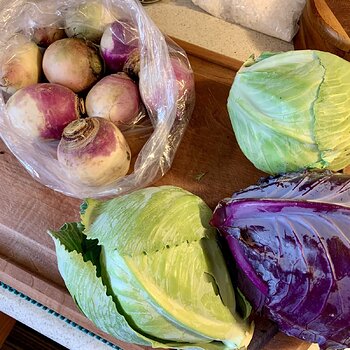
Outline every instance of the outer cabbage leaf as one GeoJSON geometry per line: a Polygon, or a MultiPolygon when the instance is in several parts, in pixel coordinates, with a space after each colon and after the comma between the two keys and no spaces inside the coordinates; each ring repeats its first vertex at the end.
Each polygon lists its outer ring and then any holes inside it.
{"type": "Polygon", "coordinates": [[[317,51],[317,55],[322,65],[326,70],[324,78],[319,90],[318,97],[313,107],[315,118],[315,140],[321,153],[321,157],[331,170],[339,170],[345,168],[350,162],[349,146],[350,120],[350,63],[326,52],[317,51]]]}
{"type": "Polygon", "coordinates": [[[280,329],[288,334],[312,342],[317,342],[322,346],[337,349],[343,349],[350,346],[350,191],[350,177],[344,175],[327,173],[292,174],[264,180],[259,185],[250,187],[219,203],[215,211],[211,223],[218,228],[228,242],[239,271],[239,287],[256,309],[261,311],[278,323],[280,329]]]}
{"type": "Polygon", "coordinates": [[[107,295],[107,290],[101,279],[97,274],[97,269],[93,262],[99,261],[99,249],[97,245],[87,244],[87,240],[82,231],[84,226],[74,223],[63,225],[59,232],[51,231],[49,232],[55,243],[59,271],[64,280],[69,291],[80,310],[102,330],[124,341],[142,345],[152,345],[152,342],[138,334],[129,326],[124,317],[119,313],[115,304],[111,296],[107,295]],[[94,258],[91,260],[83,258],[84,252],[84,245],[90,246],[90,251],[95,250],[94,258]]]}
{"type": "Polygon", "coordinates": [[[228,101],[228,109],[237,141],[244,154],[259,169],[272,174],[295,171],[307,168],[327,168],[333,170],[340,170],[350,163],[350,156],[348,151],[350,147],[348,135],[350,127],[350,112],[348,107],[350,102],[350,63],[332,54],[318,51],[302,50],[275,54],[265,53],[256,59],[249,59],[238,72],[231,89],[228,101]]]}

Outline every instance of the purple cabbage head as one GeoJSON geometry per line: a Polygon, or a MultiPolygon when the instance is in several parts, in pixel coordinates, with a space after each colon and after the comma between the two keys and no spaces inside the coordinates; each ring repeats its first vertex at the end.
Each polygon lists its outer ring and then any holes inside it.
{"type": "Polygon", "coordinates": [[[257,311],[262,313],[277,323],[282,331],[290,335],[312,342],[318,342],[321,348],[336,349],[344,349],[350,346],[350,177],[342,174],[304,172],[268,178],[253,186],[234,194],[232,198],[221,201],[215,210],[211,223],[218,229],[227,242],[234,258],[238,272],[238,286],[257,311]]]}

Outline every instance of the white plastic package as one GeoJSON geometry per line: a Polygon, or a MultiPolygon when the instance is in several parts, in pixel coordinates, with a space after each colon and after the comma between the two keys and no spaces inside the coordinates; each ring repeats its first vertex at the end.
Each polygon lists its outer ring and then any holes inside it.
{"type": "Polygon", "coordinates": [[[229,22],[238,24],[257,31],[283,40],[289,42],[292,40],[298,29],[297,23],[307,0],[192,0],[193,3],[214,16],[229,22]]]}
{"type": "MultiPolygon", "coordinates": [[[[10,95],[5,92],[0,93],[0,136],[10,150],[34,178],[50,188],[69,196],[80,198],[96,198],[116,196],[147,186],[165,174],[170,167],[193,110],[195,101],[193,74],[185,52],[172,41],[163,35],[147,15],[138,0],[45,0],[33,1],[16,0],[6,3],[2,1],[0,11],[0,76],[5,63],[14,58],[11,54],[14,45],[18,45],[17,33],[25,33],[28,42],[32,39],[34,27],[57,27],[65,29],[65,16],[79,6],[93,2],[103,6],[104,12],[96,22],[88,21],[87,25],[100,26],[104,22],[118,21],[130,25],[137,41],[140,54],[139,90],[142,101],[147,111],[148,117],[141,113],[131,128],[123,130],[132,152],[131,167],[127,175],[107,184],[98,186],[84,185],[67,174],[57,159],[57,149],[58,141],[34,141],[29,137],[24,137],[11,123],[6,108],[6,103],[10,95]],[[173,65],[180,66],[180,73],[173,65]]],[[[83,23],[74,24],[73,31],[75,27],[85,23],[85,14],[81,13],[77,19],[83,23]]]]}

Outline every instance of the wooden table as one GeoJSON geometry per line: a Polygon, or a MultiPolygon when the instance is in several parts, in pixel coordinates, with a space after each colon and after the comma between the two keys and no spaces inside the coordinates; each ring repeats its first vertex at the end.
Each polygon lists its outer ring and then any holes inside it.
{"type": "MultiPolygon", "coordinates": [[[[57,229],[66,221],[75,221],[79,219],[78,213],[80,201],[54,192],[32,179],[7,148],[0,142],[0,169],[1,174],[0,211],[0,280],[76,323],[127,350],[140,350],[142,347],[123,343],[100,331],[79,312],[70,296],[58,271],[53,241],[46,232],[48,228],[57,229]]],[[[226,101],[235,73],[241,66],[240,62],[185,43],[179,42],[187,51],[195,73],[196,89],[196,107],[189,125],[175,158],[172,168],[156,185],[169,184],[180,186],[200,196],[213,208],[219,200],[230,195],[235,191],[256,182],[264,174],[260,172],[247,160],[238,147],[231,127],[226,108],[226,101]]],[[[256,333],[250,350],[306,350],[310,345],[277,333],[276,326],[265,320],[258,320],[256,333]]]]}

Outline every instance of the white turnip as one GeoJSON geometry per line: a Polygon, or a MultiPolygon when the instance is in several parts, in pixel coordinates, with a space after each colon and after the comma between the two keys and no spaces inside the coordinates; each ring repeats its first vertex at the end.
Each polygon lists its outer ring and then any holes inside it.
{"type": "Polygon", "coordinates": [[[110,121],[100,118],[87,118],[74,121],[65,128],[57,150],[57,157],[70,179],[79,184],[91,186],[99,186],[108,184],[126,175],[129,169],[131,157],[130,149],[121,131],[110,121]]]}
{"type": "Polygon", "coordinates": [[[75,93],[66,87],[56,84],[43,83],[29,86],[18,91],[10,97],[6,105],[6,108],[10,122],[16,130],[23,137],[28,140],[43,140],[60,139],[64,128],[72,121],[79,118],[81,109],[81,101],[75,93]]]}
{"type": "Polygon", "coordinates": [[[69,88],[77,93],[85,90],[92,86],[100,77],[103,72],[103,63],[101,58],[98,53],[97,49],[83,40],[75,38],[67,38],[56,41],[46,49],[43,59],[43,68],[45,75],[49,82],[60,84],[69,88]]]}
{"type": "Polygon", "coordinates": [[[73,7],[69,8],[65,14],[65,22],[66,28],[65,30],[68,37],[76,37],[91,41],[97,44],[100,42],[103,32],[106,26],[114,21],[114,18],[111,13],[107,10],[105,6],[100,3],[88,2],[81,5],[77,7],[73,7]]]}
{"type": "Polygon", "coordinates": [[[55,27],[37,27],[32,29],[33,33],[32,34],[32,40],[39,46],[47,48],[50,45],[54,42],[61,39],[65,38],[66,36],[64,29],[59,28],[55,27]]]}
{"type": "Polygon", "coordinates": [[[140,53],[139,49],[135,48],[129,55],[123,67],[123,72],[125,73],[135,81],[138,82],[139,78],[140,68],[140,53]]]}
{"type": "Polygon", "coordinates": [[[105,62],[108,69],[112,72],[118,72],[122,71],[125,63],[128,59],[130,55],[138,46],[138,33],[136,29],[128,22],[116,21],[109,25],[105,30],[101,39],[100,47],[102,56],[105,62]]]}
{"type": "Polygon", "coordinates": [[[101,117],[107,119],[120,126],[123,125],[129,125],[136,121],[140,110],[140,99],[137,85],[124,73],[115,74],[109,75],[101,79],[89,92],[86,98],[86,108],[87,114],[91,117],[101,117]]]}
{"type": "Polygon", "coordinates": [[[42,55],[38,46],[33,42],[29,42],[25,36],[21,34],[18,34],[10,40],[7,47],[3,48],[3,51],[0,64],[0,88],[7,93],[12,94],[16,91],[22,88],[39,82],[42,70],[41,68],[42,60],[42,55]]]}

